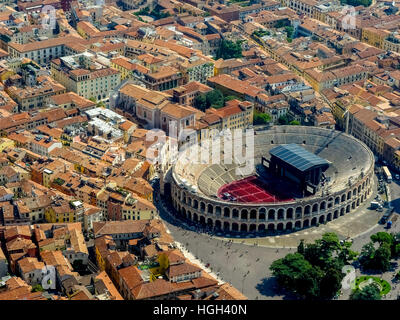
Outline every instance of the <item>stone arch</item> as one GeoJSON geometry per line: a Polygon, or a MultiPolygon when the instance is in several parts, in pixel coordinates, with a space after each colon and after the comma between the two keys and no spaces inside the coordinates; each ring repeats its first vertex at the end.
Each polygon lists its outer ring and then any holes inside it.
{"type": "Polygon", "coordinates": [[[349,213],[350,211],[350,205],[347,205],[346,209],[346,213],[349,213]]]}
{"type": "Polygon", "coordinates": [[[206,207],[204,202],[200,202],[200,210],[201,212],[205,212],[205,209],[206,207]]]}
{"type": "Polygon", "coordinates": [[[265,221],[266,217],[266,209],[264,208],[260,208],[259,211],[259,220],[264,221],[265,221]]]}
{"type": "Polygon", "coordinates": [[[239,227],[237,223],[232,223],[231,230],[234,231],[239,231],[239,227]]]}
{"type": "Polygon", "coordinates": [[[252,209],[250,212],[250,219],[252,220],[256,220],[257,218],[257,211],[256,209],[252,209]]]}
{"type": "Polygon", "coordinates": [[[193,207],[194,209],[198,209],[198,200],[194,199],[193,202],[193,207]]]}
{"type": "Polygon", "coordinates": [[[252,232],[257,231],[257,227],[256,224],[250,224],[249,228],[249,232],[252,232]]]}
{"type": "Polygon", "coordinates": [[[182,208],[182,215],[185,219],[186,217],[186,210],[183,206],[182,208]]]}
{"type": "Polygon", "coordinates": [[[320,223],[322,224],[325,223],[325,217],[323,214],[321,217],[320,215],[319,222],[320,223]]]}
{"type": "Polygon", "coordinates": [[[240,231],[243,232],[247,232],[247,225],[248,224],[242,223],[240,227],[240,231]]]}
{"type": "Polygon", "coordinates": [[[328,209],[332,207],[333,205],[333,201],[334,201],[333,197],[331,197],[328,199],[327,206],[328,209]]]}
{"type": "Polygon", "coordinates": [[[311,221],[311,226],[315,226],[317,223],[317,219],[315,216],[311,221]]]}
{"type": "Polygon", "coordinates": [[[223,211],[224,211],[224,217],[225,217],[229,218],[230,216],[230,208],[229,207],[225,207],[223,211]]]}
{"type": "Polygon", "coordinates": [[[275,225],[271,223],[272,224],[268,224],[268,231],[275,231],[275,225]]]}
{"type": "Polygon", "coordinates": [[[222,224],[220,220],[216,220],[215,223],[215,229],[218,230],[222,230],[222,224]]]}
{"type": "Polygon", "coordinates": [[[278,220],[285,219],[285,214],[284,216],[285,210],[283,208],[279,208],[281,209],[278,209],[278,218],[277,218],[278,220]]]}
{"type": "Polygon", "coordinates": [[[341,208],[340,212],[340,216],[343,216],[345,213],[345,208],[343,208],[345,207],[341,208]]]}
{"type": "Polygon", "coordinates": [[[322,211],[326,210],[326,202],[324,201],[323,200],[320,204],[320,211],[322,211]]]}
{"type": "Polygon", "coordinates": [[[224,231],[228,231],[226,232],[230,231],[230,226],[229,222],[227,222],[225,221],[223,225],[223,227],[224,231]]]}
{"type": "Polygon", "coordinates": [[[239,218],[239,210],[235,208],[232,210],[232,218],[239,218]]]}
{"type": "Polygon", "coordinates": [[[304,209],[304,215],[309,215],[311,212],[311,206],[310,205],[306,205],[304,209]]]}
{"type": "Polygon", "coordinates": [[[248,218],[248,213],[247,209],[242,209],[241,214],[241,220],[247,220],[248,218]]]}
{"type": "Polygon", "coordinates": [[[205,225],[206,224],[205,217],[204,216],[200,216],[200,217],[199,221],[201,225],[205,225]]]}
{"type": "Polygon", "coordinates": [[[346,194],[342,194],[341,198],[341,202],[347,201],[346,200],[346,194]]]}
{"type": "Polygon", "coordinates": [[[297,218],[301,217],[303,209],[301,206],[297,206],[299,207],[296,207],[295,213],[297,218]]]}
{"type": "Polygon", "coordinates": [[[356,206],[359,206],[360,204],[360,198],[358,198],[356,204],[356,206]]]}
{"type": "Polygon", "coordinates": [[[291,207],[286,209],[286,214],[293,217],[294,210],[295,209],[291,207]]]}
{"type": "MultiPolygon", "coordinates": [[[[286,219],[291,219],[295,218],[293,216],[293,210],[289,211],[291,212],[287,212],[286,217],[286,219]]],[[[296,218],[301,218],[301,213],[298,213],[296,210],[296,218]]]]}
{"type": "Polygon", "coordinates": [[[259,232],[265,232],[266,228],[265,224],[259,224],[258,229],[259,232]]]}
{"type": "Polygon", "coordinates": [[[330,211],[327,216],[327,219],[325,220],[330,221],[332,220],[332,214],[330,211]]]}
{"type": "Polygon", "coordinates": [[[304,220],[303,224],[303,228],[306,228],[310,226],[310,224],[309,219],[305,219],[307,220],[304,220]]]}
{"type": "Polygon", "coordinates": [[[288,230],[292,230],[293,226],[292,222],[288,222],[286,225],[286,228],[284,229],[288,230]]]}
{"type": "Polygon", "coordinates": [[[213,213],[213,206],[210,204],[208,204],[207,208],[207,212],[211,214],[213,213]]]}
{"type": "Polygon", "coordinates": [[[347,196],[347,200],[350,200],[351,198],[351,191],[348,191],[347,196]]]}
{"type": "Polygon", "coordinates": [[[220,206],[216,206],[215,209],[215,213],[217,216],[221,216],[221,212],[222,210],[220,206]]]}
{"type": "Polygon", "coordinates": [[[315,203],[314,205],[313,203],[312,209],[312,213],[317,213],[318,211],[318,207],[319,207],[317,203],[315,203]]]}
{"type": "Polygon", "coordinates": [[[296,221],[295,224],[295,228],[301,228],[301,221],[296,221]]]}
{"type": "Polygon", "coordinates": [[[274,209],[270,209],[268,212],[268,220],[275,220],[275,211],[274,209]]]}
{"type": "Polygon", "coordinates": [[[283,231],[284,229],[284,224],[282,223],[278,223],[277,228],[278,231],[283,231]]]}
{"type": "Polygon", "coordinates": [[[198,221],[198,217],[197,213],[194,213],[193,216],[193,221],[197,223],[198,221]]]}
{"type": "Polygon", "coordinates": [[[356,201],[352,202],[352,209],[354,210],[356,207],[356,202],[354,202],[356,201]]]}
{"type": "Polygon", "coordinates": [[[360,193],[361,191],[361,185],[359,185],[357,191],[357,193],[360,193]]]}
{"type": "Polygon", "coordinates": [[[192,200],[189,196],[188,198],[188,205],[191,206],[192,206],[192,200]]]}
{"type": "Polygon", "coordinates": [[[188,211],[187,214],[187,218],[188,220],[192,220],[192,215],[190,211],[188,211]]]}
{"type": "Polygon", "coordinates": [[[353,190],[353,194],[352,192],[353,196],[356,196],[357,192],[357,190],[355,187],[353,190]]]}
{"type": "Polygon", "coordinates": [[[213,220],[210,218],[208,218],[207,221],[207,226],[212,228],[213,226],[213,220]]]}
{"type": "Polygon", "coordinates": [[[335,203],[334,201],[335,205],[339,205],[340,201],[340,197],[338,195],[335,199],[335,203]]]}

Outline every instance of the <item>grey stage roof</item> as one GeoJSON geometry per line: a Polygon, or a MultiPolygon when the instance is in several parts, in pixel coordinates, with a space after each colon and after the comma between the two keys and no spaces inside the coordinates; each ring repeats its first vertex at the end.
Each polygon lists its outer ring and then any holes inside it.
{"type": "Polygon", "coordinates": [[[288,144],[286,145],[280,145],[270,150],[270,154],[278,158],[301,171],[305,171],[315,166],[329,166],[329,162],[326,160],[310,152],[296,144],[288,144]]]}

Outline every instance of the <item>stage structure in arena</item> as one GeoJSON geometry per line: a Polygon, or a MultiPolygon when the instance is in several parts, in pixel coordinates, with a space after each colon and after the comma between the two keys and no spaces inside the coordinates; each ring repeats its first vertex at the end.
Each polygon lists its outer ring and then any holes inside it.
{"type": "Polygon", "coordinates": [[[315,194],[321,184],[324,184],[326,179],[322,172],[326,171],[329,167],[329,162],[326,160],[310,152],[298,145],[291,143],[293,144],[281,145],[270,150],[271,159],[269,160],[262,156],[262,164],[272,173],[277,176],[286,178],[298,185],[303,194],[315,194]]]}
{"type": "MultiPolygon", "coordinates": [[[[190,157],[198,158],[198,154],[189,148],[182,153],[176,162],[163,173],[160,180],[160,190],[164,190],[166,197],[171,200],[177,216],[214,230],[229,233],[241,232],[253,234],[288,230],[293,231],[329,222],[356,210],[372,196],[374,185],[374,155],[366,145],[352,136],[339,131],[316,127],[300,126],[275,126],[268,130],[255,131],[254,140],[254,158],[255,170],[248,175],[239,174],[243,164],[237,161],[230,163],[202,163],[190,161],[190,157]]],[[[232,141],[233,145],[241,145],[236,141],[232,141]]]]}

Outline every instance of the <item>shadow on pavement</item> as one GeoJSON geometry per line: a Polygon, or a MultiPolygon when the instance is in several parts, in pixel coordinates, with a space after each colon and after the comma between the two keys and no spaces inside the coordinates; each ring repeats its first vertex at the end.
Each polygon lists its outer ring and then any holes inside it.
{"type": "Polygon", "coordinates": [[[297,300],[298,298],[293,294],[280,287],[274,277],[268,277],[270,278],[265,278],[261,280],[261,282],[256,285],[256,288],[260,294],[266,297],[270,297],[283,296],[282,299],[285,300],[297,300]]]}

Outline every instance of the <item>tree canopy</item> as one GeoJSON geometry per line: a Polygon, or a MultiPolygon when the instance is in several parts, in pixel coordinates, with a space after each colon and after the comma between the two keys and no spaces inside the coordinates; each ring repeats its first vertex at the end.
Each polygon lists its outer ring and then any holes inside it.
{"type": "Polygon", "coordinates": [[[226,100],[225,100],[223,95],[221,91],[217,89],[213,89],[215,90],[210,91],[205,94],[201,94],[197,96],[194,100],[194,107],[202,111],[204,111],[207,109],[211,107],[216,108],[220,108],[224,106],[226,100]]]}
{"type": "Polygon", "coordinates": [[[378,270],[384,272],[390,270],[391,266],[391,259],[399,258],[400,252],[400,239],[399,235],[395,235],[384,232],[379,232],[370,236],[371,241],[365,245],[363,247],[359,257],[359,261],[361,265],[364,269],[371,270],[378,270]],[[376,249],[376,244],[378,246],[376,249]]]}
{"type": "Polygon", "coordinates": [[[267,124],[271,121],[271,117],[269,114],[260,112],[256,110],[254,110],[253,117],[253,124],[256,125],[260,125],[267,124]]]}
{"type": "Polygon", "coordinates": [[[358,289],[354,291],[350,298],[353,300],[381,300],[381,297],[379,288],[373,283],[371,283],[364,288],[362,289],[358,289]]]}
{"type": "Polygon", "coordinates": [[[356,7],[361,5],[365,7],[369,7],[372,3],[372,0],[341,0],[341,4],[345,4],[350,5],[356,7]]]}
{"type": "Polygon", "coordinates": [[[347,242],[341,244],[338,237],[335,233],[327,233],[313,243],[306,244],[301,240],[296,253],[286,255],[286,256],[273,262],[270,268],[280,285],[292,292],[306,299],[330,299],[336,295],[341,287],[341,282],[344,277],[342,270],[343,266],[350,263],[358,254],[350,250],[351,243],[347,242]]]}
{"type": "Polygon", "coordinates": [[[242,57],[242,41],[237,40],[239,41],[234,42],[229,40],[222,40],[219,49],[217,50],[216,57],[218,59],[220,58],[225,59],[238,58],[242,57]]]}

